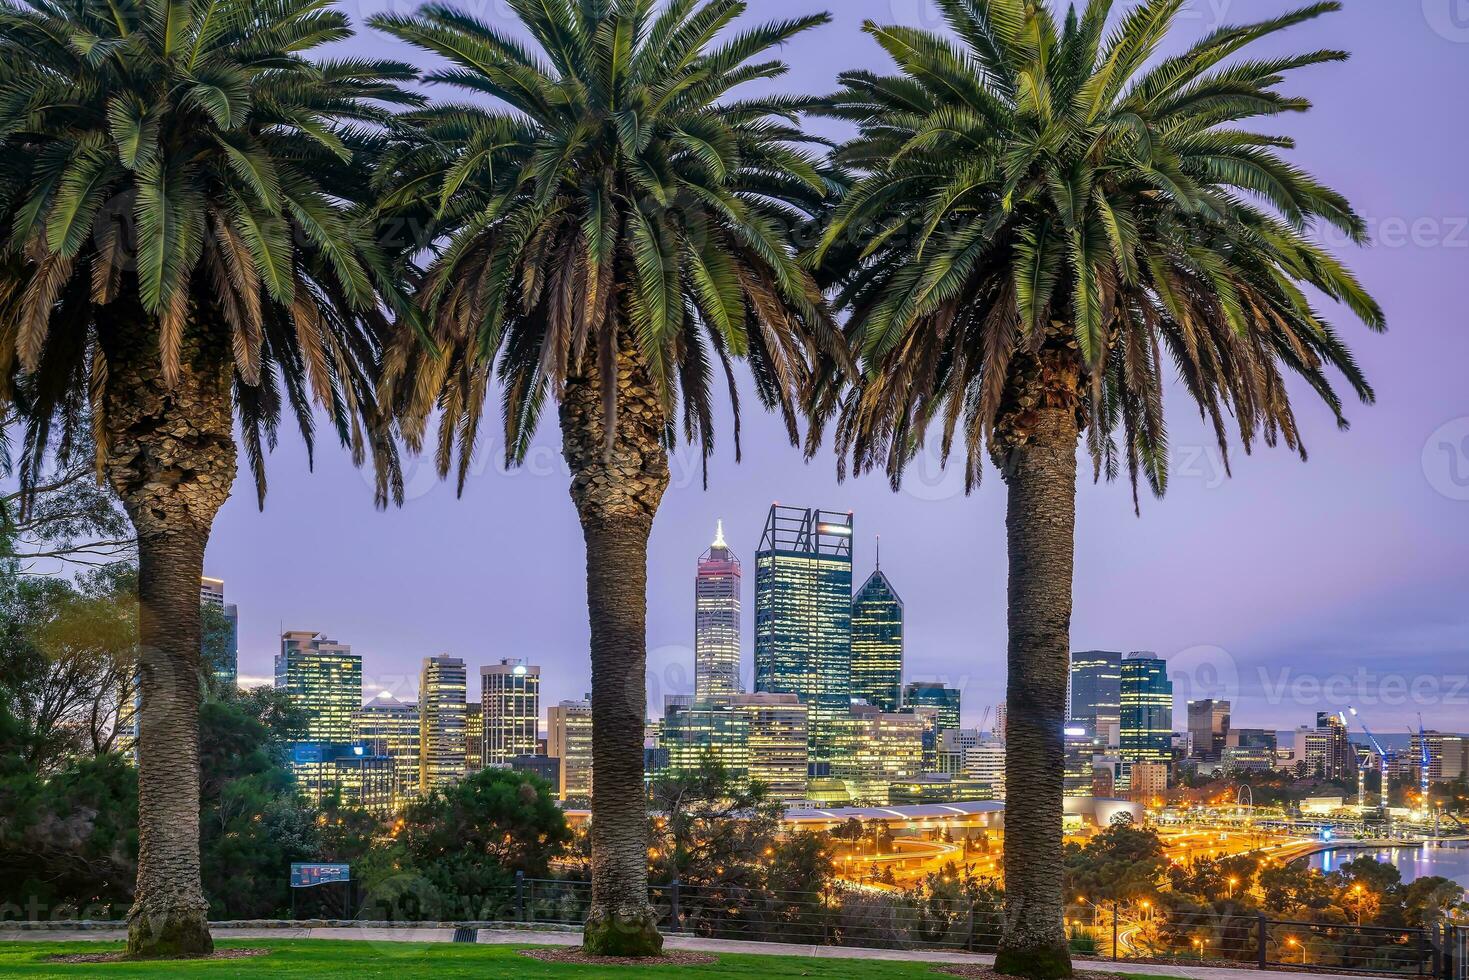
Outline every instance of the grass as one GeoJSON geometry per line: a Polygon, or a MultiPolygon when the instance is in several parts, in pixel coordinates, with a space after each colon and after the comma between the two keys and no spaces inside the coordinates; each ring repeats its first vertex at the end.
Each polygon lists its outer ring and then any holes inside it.
{"type": "MultiPolygon", "coordinates": [[[[678,980],[685,974],[713,977],[825,977],[843,980],[909,980],[940,977],[928,963],[754,955],[720,955],[718,963],[700,967],[606,968],[550,964],[519,955],[517,946],[324,940],[221,942],[219,948],[264,947],[273,951],[268,955],[243,959],[198,962],[97,963],[69,964],[46,962],[53,955],[118,950],[121,942],[0,942],[0,976],[53,980],[72,978],[160,978],[178,977],[235,978],[293,977],[326,980],[348,977],[379,977],[397,980],[454,980],[502,975],[537,980],[541,978],[662,977],[678,980]]],[[[1160,978],[1132,975],[1129,980],[1164,980],[1160,978]]]]}

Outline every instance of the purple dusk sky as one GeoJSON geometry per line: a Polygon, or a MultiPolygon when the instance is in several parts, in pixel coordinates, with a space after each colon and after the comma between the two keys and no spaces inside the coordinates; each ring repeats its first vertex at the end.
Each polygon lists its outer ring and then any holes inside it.
{"type": "MultiPolygon", "coordinates": [[[[1073,647],[1155,651],[1172,662],[1178,700],[1215,694],[1234,698],[1234,724],[1291,727],[1354,703],[1378,731],[1401,733],[1421,713],[1428,726],[1469,731],[1469,573],[1469,337],[1461,313],[1469,263],[1469,189],[1463,95],[1469,88],[1469,9],[1462,0],[1347,0],[1348,9],[1278,38],[1279,48],[1342,47],[1354,60],[1300,73],[1288,88],[1315,101],[1315,111],[1279,125],[1300,140],[1292,159],[1346,193],[1369,221],[1377,243],[1363,251],[1335,242],[1389,312],[1390,333],[1376,337],[1343,314],[1336,319],[1379,391],[1377,407],[1350,406],[1353,431],[1338,433],[1327,412],[1303,393],[1298,405],[1312,461],[1305,465],[1282,449],[1234,459],[1234,479],[1225,480],[1210,437],[1182,398],[1171,399],[1172,491],[1134,517],[1126,484],[1080,488],[1073,647]]],[[[241,674],[266,679],[281,628],[322,630],[362,654],[368,685],[413,697],[421,657],[446,652],[478,665],[518,656],[543,666],[545,702],[580,696],[589,684],[581,533],[570,501],[553,418],[523,472],[502,472],[499,438],[487,440],[462,500],[424,465],[410,460],[408,505],[386,514],[374,511],[369,483],[334,446],[323,446],[312,475],[297,440],[288,439],[270,462],[270,498],[262,516],[244,478],[218,520],[206,563],[241,609],[241,674]]],[[[696,455],[682,451],[651,542],[648,634],[650,704],[692,687],[693,566],[720,517],[744,568],[745,678],[750,677],[754,553],[770,502],[856,511],[858,583],[872,569],[874,535],[882,535],[884,568],[907,604],[907,679],[940,679],[962,687],[966,725],[1004,697],[1005,577],[1002,483],[990,472],[981,491],[966,499],[958,476],[919,464],[897,496],[880,476],[838,484],[829,453],[807,465],[770,418],[751,413],[745,420],[745,463],[735,466],[726,423],[706,493],[699,487],[696,455]]],[[[886,68],[885,55],[860,30],[862,19],[938,26],[927,0],[752,0],[750,17],[771,18],[835,8],[835,23],[787,47],[789,91],[826,92],[845,67],[886,68]]],[[[1282,0],[1195,0],[1169,45],[1180,46],[1220,25],[1279,13],[1282,0]]],[[[340,46],[351,52],[414,59],[414,51],[382,37],[362,36],[340,46]]],[[[503,22],[509,18],[502,0],[481,0],[473,12],[503,22]]],[[[384,7],[347,4],[356,21],[384,7]]]]}

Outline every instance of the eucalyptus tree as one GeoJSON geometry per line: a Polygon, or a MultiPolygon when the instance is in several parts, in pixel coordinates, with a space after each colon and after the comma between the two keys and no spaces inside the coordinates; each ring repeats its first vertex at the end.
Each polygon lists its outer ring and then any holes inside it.
{"type": "Polygon", "coordinates": [[[311,446],[314,402],[359,461],[371,454],[379,468],[379,494],[387,498],[399,483],[390,431],[377,417],[375,378],[385,321],[383,301],[401,303],[402,255],[374,240],[369,177],[393,105],[419,102],[397,86],[415,73],[402,63],[307,59],[310,49],[351,35],[345,16],[324,0],[0,0],[0,414],[17,413],[20,477],[33,482],[51,455],[73,457],[92,448],[97,469],[120,497],[136,535],[139,563],[141,715],[138,877],[127,942],[130,955],[190,956],[211,950],[199,864],[200,575],[209,530],[237,475],[236,422],[263,506],[265,457],[284,412],[294,416],[311,446]]]}
{"type": "Polygon", "coordinates": [[[669,452],[681,438],[701,446],[706,464],[714,443],[716,376],[722,378],[739,417],[735,361],[747,362],[759,400],[782,415],[793,444],[816,357],[843,358],[843,341],[810,274],[798,264],[792,236],[810,222],[832,190],[832,181],[796,119],[811,101],[788,95],[734,95],[731,89],[787,71],[770,50],[829,19],[822,14],[730,31],[747,4],[731,0],[603,0],[507,0],[528,42],[442,4],[373,19],[373,26],[448,61],[427,79],[463,90],[469,103],[431,108],[407,120],[418,129],[385,179],[385,206],[422,223],[440,247],[425,271],[417,315],[387,357],[384,377],[411,448],[419,449],[437,413],[437,462],[442,476],[456,468],[461,493],[492,390],[500,394],[507,464],[523,461],[546,405],[554,404],[586,546],[593,705],[592,903],[585,930],[586,949],[605,954],[647,953],[662,947],[648,899],[646,803],[643,762],[647,544],[669,478],[669,452]]]}
{"type": "Polygon", "coordinates": [[[1122,472],[1161,496],[1169,473],[1163,395],[1168,363],[1181,391],[1213,429],[1226,460],[1231,427],[1246,449],[1280,443],[1305,455],[1288,379],[1296,375],[1345,428],[1335,377],[1368,403],[1373,392],[1307,287],[1340,304],[1374,331],[1384,327],[1384,313],[1345,267],[1312,237],[1313,228],[1333,228],[1360,244],[1365,224],[1344,198],[1283,157],[1293,142],[1250,123],[1310,108],[1305,99],[1279,91],[1287,75],[1348,57],[1331,49],[1234,58],[1244,48],[1340,7],[1321,2],[1249,25],[1221,27],[1168,57],[1160,54],[1185,0],[1146,0],[1114,13],[1110,0],[1095,0],[1059,19],[1048,4],[1031,0],[937,0],[950,34],[868,23],[865,30],[892,56],[894,73],[846,72],[830,110],[860,128],[836,158],[858,174],[815,255],[840,278],[839,299],[862,370],[845,394],[830,384],[819,397],[818,414],[832,415],[844,467],[885,470],[896,489],[907,465],[932,436],[944,461],[959,442],[968,490],[979,483],[987,454],[1006,484],[1009,579],[1007,798],[1013,814],[1005,834],[1006,925],[997,965],[1002,972],[1037,977],[1069,975],[1060,860],[1064,721],[1071,612],[1078,446],[1082,441],[1098,478],[1122,472]]]}

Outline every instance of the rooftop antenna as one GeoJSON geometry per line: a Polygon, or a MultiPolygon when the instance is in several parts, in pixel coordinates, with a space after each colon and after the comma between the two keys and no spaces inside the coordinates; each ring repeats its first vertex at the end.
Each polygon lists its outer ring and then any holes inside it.
{"type": "Polygon", "coordinates": [[[722,519],[717,519],[716,537],[712,545],[715,548],[728,548],[724,536],[722,524],[722,519]]]}
{"type": "Polygon", "coordinates": [[[877,571],[880,571],[880,534],[875,536],[876,540],[875,555],[875,567],[877,571]]]}

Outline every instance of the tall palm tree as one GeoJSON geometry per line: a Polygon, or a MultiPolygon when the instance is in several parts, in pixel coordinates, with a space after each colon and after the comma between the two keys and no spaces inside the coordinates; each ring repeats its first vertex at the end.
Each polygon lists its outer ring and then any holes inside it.
{"type": "Polygon", "coordinates": [[[1329,372],[1339,373],[1365,403],[1373,396],[1350,354],[1302,289],[1307,285],[1342,303],[1372,329],[1384,328],[1383,313],[1346,269],[1308,236],[1320,222],[1363,242],[1364,224],[1343,198],[1282,158],[1291,140],[1243,128],[1249,120],[1308,109],[1307,101],[1277,91],[1290,71],[1347,58],[1329,50],[1242,60],[1231,56],[1254,42],[1338,8],[1321,2],[1260,23],[1220,28],[1175,57],[1155,57],[1185,0],[1144,0],[1108,24],[1112,2],[1094,0],[1059,24],[1047,4],[1034,0],[936,0],[953,37],[903,27],[865,26],[896,63],[895,75],[847,72],[831,110],[861,129],[837,157],[861,176],[834,216],[817,256],[841,275],[840,298],[864,370],[844,395],[831,386],[821,394],[819,412],[837,412],[837,446],[855,471],[884,468],[895,487],[932,426],[945,461],[957,436],[964,442],[966,488],[978,485],[987,453],[1008,488],[1009,588],[1007,798],[1027,819],[1008,821],[1005,837],[1006,923],[998,969],[1035,978],[1069,975],[1060,868],[1064,720],[1071,612],[1077,448],[1082,434],[1098,477],[1127,473],[1161,495],[1167,483],[1167,446],[1162,397],[1165,354],[1226,453],[1230,415],[1246,448],[1280,441],[1304,454],[1286,377],[1298,374],[1346,427],[1329,372]]]}
{"type": "Polygon", "coordinates": [[[747,5],[737,0],[674,0],[655,13],[655,0],[508,0],[533,46],[446,6],[427,5],[411,16],[377,16],[372,25],[448,60],[451,66],[427,77],[504,104],[439,106],[410,118],[420,128],[388,179],[387,207],[403,208],[448,242],[426,271],[416,329],[389,353],[384,373],[411,448],[418,448],[432,412],[441,411],[436,460],[446,476],[456,455],[461,492],[491,387],[501,389],[507,463],[523,460],[548,397],[558,405],[563,450],[586,543],[596,791],[592,806],[593,896],[584,945],[597,954],[645,954],[662,947],[647,895],[647,833],[643,762],[647,543],[656,511],[669,482],[668,451],[682,432],[708,455],[713,446],[712,374],[722,371],[738,412],[732,361],[748,361],[760,400],[782,413],[794,443],[802,397],[818,350],[840,358],[844,343],[811,277],[795,260],[790,234],[813,216],[832,187],[795,118],[809,100],[788,96],[730,97],[735,86],[785,73],[769,49],[827,20],[823,14],[762,26],[720,39],[747,5]]]}
{"type": "Polygon", "coordinates": [[[24,417],[22,472],[33,478],[50,450],[73,455],[81,444],[95,445],[96,465],[121,498],[138,540],[142,703],[139,754],[139,870],[127,950],[134,955],[198,955],[211,950],[198,854],[199,577],[211,524],[236,475],[235,419],[263,505],[263,452],[274,444],[282,410],[293,412],[310,446],[314,400],[359,461],[370,452],[379,465],[381,497],[399,483],[389,430],[377,421],[374,372],[384,323],[378,304],[399,292],[394,253],[376,244],[366,198],[388,104],[418,102],[396,86],[415,74],[407,65],[366,61],[308,61],[304,51],[351,35],[345,17],[325,0],[31,0],[0,5],[0,413],[14,408],[24,417]]]}

